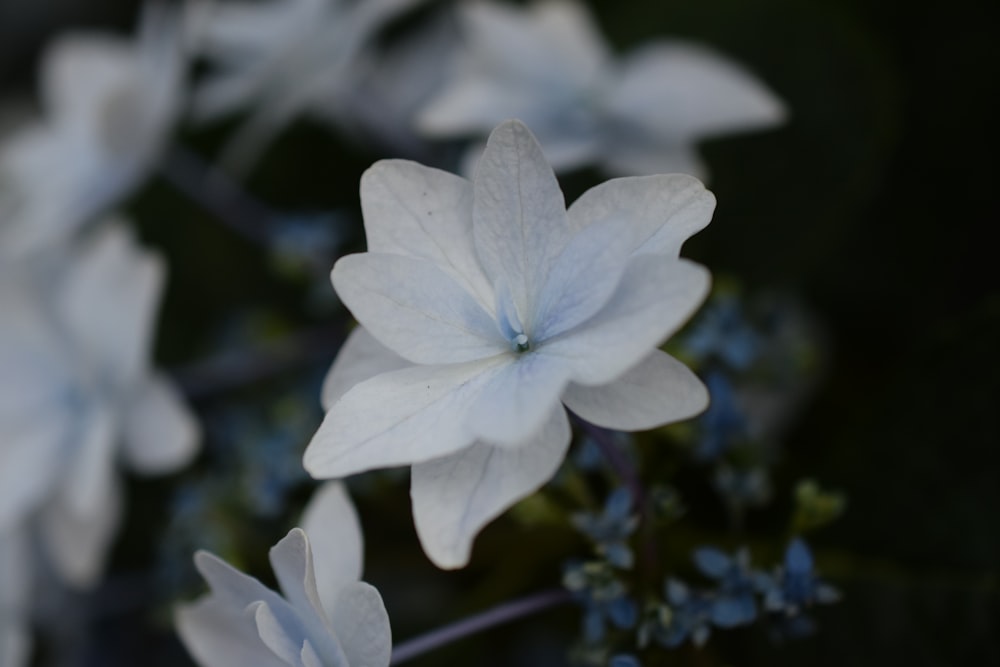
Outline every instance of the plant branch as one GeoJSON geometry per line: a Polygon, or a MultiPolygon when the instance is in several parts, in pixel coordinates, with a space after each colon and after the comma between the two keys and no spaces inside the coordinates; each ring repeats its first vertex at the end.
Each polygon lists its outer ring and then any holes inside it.
{"type": "Polygon", "coordinates": [[[394,647],[390,665],[397,665],[435,649],[484,630],[572,601],[572,596],[568,591],[561,589],[553,589],[508,602],[483,612],[401,643],[394,647]]]}

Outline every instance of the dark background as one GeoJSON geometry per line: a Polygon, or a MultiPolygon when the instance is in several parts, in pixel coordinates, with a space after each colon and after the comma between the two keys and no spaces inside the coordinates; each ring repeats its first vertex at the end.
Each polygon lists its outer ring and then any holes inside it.
{"type": "MultiPolygon", "coordinates": [[[[832,361],[822,386],[788,437],[786,458],[777,471],[779,485],[803,470],[849,497],[847,514],[815,538],[828,575],[846,595],[841,604],[819,611],[819,635],[775,649],[762,634],[737,631],[724,653],[730,664],[905,665],[1000,664],[1000,464],[994,450],[1000,443],[1000,297],[996,277],[996,145],[993,141],[1000,91],[996,3],[956,0],[946,3],[791,0],[596,0],[591,3],[611,41],[622,48],[659,35],[681,35],[709,43],[749,66],[788,103],[791,121],[779,130],[709,142],[703,146],[720,206],[712,225],[685,248],[717,274],[736,275],[752,289],[777,287],[795,292],[820,316],[828,330],[832,361]]],[[[101,26],[124,30],[130,27],[137,5],[122,0],[0,1],[0,92],[30,94],[37,51],[50,33],[70,27],[101,26]]],[[[295,184],[258,174],[255,188],[273,200],[319,193],[331,203],[351,205],[359,172],[375,157],[354,150],[348,160],[323,159],[295,184]]],[[[292,154],[306,147],[313,135],[293,132],[276,150],[292,154]]],[[[207,300],[244,299],[223,278],[207,300]]],[[[174,317],[195,317],[212,302],[185,307],[168,301],[174,317]]],[[[165,356],[190,359],[190,353],[173,347],[165,356]]],[[[487,664],[473,653],[460,659],[467,664],[487,664]]],[[[704,664],[714,664],[718,656],[706,654],[704,664]]]]}

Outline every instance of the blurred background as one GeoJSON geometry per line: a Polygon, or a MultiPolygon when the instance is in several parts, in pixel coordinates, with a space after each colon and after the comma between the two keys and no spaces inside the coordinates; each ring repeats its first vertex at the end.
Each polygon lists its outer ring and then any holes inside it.
{"type": "MultiPolygon", "coordinates": [[[[702,145],[719,205],[712,225],[687,244],[684,252],[747,293],[781,292],[805,304],[822,329],[826,362],[813,392],[783,435],[782,454],[773,469],[775,488],[786,489],[805,476],[847,497],[844,515],[810,538],[823,574],[843,592],[842,602],[816,611],[817,634],[778,644],[757,628],[719,632],[706,649],[680,648],[677,665],[881,665],[1000,664],[1000,352],[1000,310],[994,229],[998,219],[995,124],[1000,115],[1000,64],[996,44],[996,3],[954,0],[946,5],[888,0],[593,0],[589,3],[616,49],[668,34],[704,42],[745,65],[786,102],[791,117],[781,129],[709,141],[702,145]]],[[[154,178],[129,205],[145,243],[165,251],[172,271],[158,336],[158,361],[195,387],[192,365],[232,339],[307,331],[290,352],[297,372],[236,389],[241,405],[256,405],[256,422],[218,397],[222,390],[201,386],[194,399],[210,434],[246,432],[277,447],[302,447],[321,414],[313,395],[347,323],[331,324],[322,248],[358,248],[362,237],[357,225],[357,178],[371,162],[387,155],[302,121],[280,135],[245,185],[257,198],[282,211],[298,212],[312,232],[329,216],[329,234],[320,234],[319,268],[292,264],[227,230],[162,179],[154,178]]],[[[508,547],[506,523],[483,532],[471,568],[458,574],[440,574],[415,551],[404,485],[359,499],[369,550],[367,578],[380,587],[389,609],[416,611],[392,616],[399,638],[501,599],[497,592],[558,578],[558,570],[510,574],[521,555],[508,547]]],[[[198,476],[211,475],[211,455],[196,473],[168,480],[131,480],[129,516],[113,560],[109,611],[88,630],[104,648],[90,652],[89,665],[185,665],[184,652],[171,637],[164,608],[141,620],[129,614],[130,574],[163,556],[157,531],[169,526],[178,553],[199,539],[183,533],[180,506],[200,515],[198,476]]],[[[128,0],[0,0],[0,98],[7,109],[33,105],[35,69],[41,48],[54,33],[82,27],[128,32],[136,19],[138,4],[128,0]]],[[[543,622],[516,623],[412,664],[558,664],[579,615],[565,608],[543,622]]],[[[287,528],[285,515],[264,510],[212,544],[194,544],[227,552],[226,540],[238,534],[246,568],[266,573],[265,551],[287,528]]],[[[300,472],[260,462],[260,450],[245,458],[244,479],[277,489],[300,504],[307,495],[300,472]]],[[[179,141],[200,154],[212,154],[232,128],[223,124],[182,133],[179,141]]],[[[771,509],[748,513],[745,535],[767,534],[792,502],[784,490],[771,509]]],[[[197,578],[160,568],[186,595],[201,591],[197,578]]],[[[593,179],[585,172],[566,179],[570,199],[593,179]]],[[[255,485],[246,493],[260,503],[266,494],[255,485]]],[[[370,484],[391,486],[391,480],[377,476],[370,484]]]]}

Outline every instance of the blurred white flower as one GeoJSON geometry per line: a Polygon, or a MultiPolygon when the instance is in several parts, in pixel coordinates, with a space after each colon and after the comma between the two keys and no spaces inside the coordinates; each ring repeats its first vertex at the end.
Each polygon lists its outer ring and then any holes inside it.
{"type": "Polygon", "coordinates": [[[186,22],[193,46],[213,68],[194,93],[193,112],[196,118],[208,119],[247,110],[251,116],[233,141],[225,161],[243,169],[255,158],[268,140],[300,113],[310,113],[348,124],[354,91],[367,77],[371,63],[363,57],[377,31],[390,20],[423,0],[267,0],[260,2],[202,0],[193,4],[186,22]]]}
{"type": "MultiPolygon", "coordinates": [[[[485,136],[500,120],[516,117],[527,123],[538,136],[553,167],[558,171],[595,165],[620,175],[681,172],[704,177],[705,171],[694,146],[701,139],[733,132],[769,127],[781,123],[786,115],[782,103],[757,80],[738,65],[704,47],[677,41],[657,40],[617,59],[610,51],[583,5],[571,0],[541,0],[526,8],[480,0],[459,6],[466,46],[455,56],[451,80],[417,117],[418,128],[428,136],[444,138],[485,136]]],[[[469,174],[481,147],[472,146],[465,167],[469,174]]]]}
{"type": "Polygon", "coordinates": [[[27,627],[29,612],[29,587],[32,577],[26,539],[21,531],[15,529],[4,531],[0,529],[0,664],[4,667],[20,667],[27,664],[30,647],[30,632],[27,627]]]}
{"type": "Polygon", "coordinates": [[[294,528],[270,552],[270,559],[282,596],[206,551],[195,555],[195,564],[212,589],[210,594],[195,602],[179,608],[175,617],[178,633],[191,654],[202,667],[387,667],[391,652],[391,635],[388,617],[377,589],[360,581],[362,540],[354,507],[340,482],[323,486],[307,508],[302,528],[294,528]]]}
{"type": "Polygon", "coordinates": [[[57,571],[69,583],[83,587],[95,581],[118,524],[121,501],[115,462],[121,460],[136,472],[156,474],[174,470],[188,461],[196,451],[199,427],[172,384],[150,368],[149,359],[155,313],[162,288],[164,268],[159,256],[139,249],[124,226],[110,223],[59,254],[48,272],[17,273],[9,264],[0,278],[0,458],[0,533],[22,522],[37,532],[57,571]]]}
{"type": "Polygon", "coordinates": [[[70,33],[57,37],[43,53],[39,85],[44,118],[8,136],[0,148],[0,256],[11,257],[51,245],[113,206],[144,178],[151,169],[178,110],[183,68],[176,16],[161,5],[149,5],[144,13],[139,35],[135,42],[99,33],[70,33]]]}
{"type": "Polygon", "coordinates": [[[474,182],[408,161],[380,161],[362,177],[361,192],[369,252],[341,258],[332,273],[335,290],[362,325],[345,345],[323,390],[329,412],[305,454],[304,465],[313,476],[336,478],[378,467],[412,464],[412,495],[416,527],[426,553],[440,567],[459,567],[467,563],[473,538],[483,526],[516,501],[535,491],[555,473],[571,441],[564,405],[591,422],[617,429],[643,429],[692,416],[708,404],[704,386],[685,366],[655,348],[692,314],[706,295],[710,279],[706,269],[677,257],[683,240],[709,223],[715,199],[695,178],[679,175],[616,179],[588,191],[567,211],[554,175],[531,132],[520,122],[508,121],[492,132],[474,182]]]}

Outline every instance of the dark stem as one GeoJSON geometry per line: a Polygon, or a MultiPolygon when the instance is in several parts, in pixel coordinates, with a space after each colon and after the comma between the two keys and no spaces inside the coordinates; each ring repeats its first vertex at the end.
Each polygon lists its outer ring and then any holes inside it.
{"type": "Polygon", "coordinates": [[[280,217],[278,213],[254,198],[235,181],[222,171],[208,163],[195,153],[180,147],[173,147],[164,158],[160,167],[161,174],[178,190],[207,209],[227,226],[253,242],[265,245],[270,243],[275,223],[280,217]]]}
{"type": "Polygon", "coordinates": [[[171,374],[186,396],[192,400],[199,400],[289,371],[311,363],[332,360],[344,338],[343,326],[325,326],[296,333],[282,339],[255,347],[224,352],[216,356],[173,370],[171,374]]]}
{"type": "Polygon", "coordinates": [[[435,649],[484,630],[572,601],[572,595],[566,590],[557,589],[538,593],[502,604],[483,612],[401,643],[394,647],[390,665],[397,665],[435,649]]]}
{"type": "Polygon", "coordinates": [[[575,420],[599,448],[602,454],[610,466],[622,480],[629,489],[633,500],[633,507],[644,508],[646,503],[646,496],[644,487],[633,464],[624,454],[619,446],[613,439],[611,431],[588,422],[574,414],[575,420]]]}

